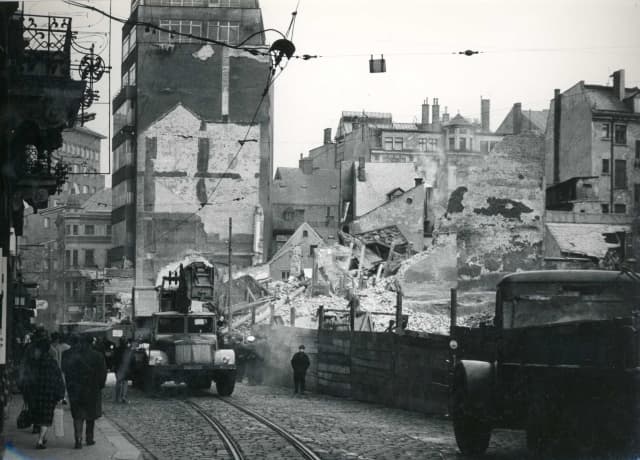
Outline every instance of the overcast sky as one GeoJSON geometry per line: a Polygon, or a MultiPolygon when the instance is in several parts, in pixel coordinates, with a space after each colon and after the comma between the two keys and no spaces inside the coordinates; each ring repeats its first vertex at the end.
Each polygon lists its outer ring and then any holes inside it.
{"type": "MultiPolygon", "coordinates": [[[[514,102],[521,102],[524,109],[547,109],[555,87],[564,90],[581,80],[594,84],[611,84],[610,74],[617,69],[625,68],[627,86],[640,86],[640,0],[264,0],[260,0],[265,27],[286,32],[293,12],[299,4],[293,39],[298,53],[323,56],[312,61],[292,60],[275,84],[274,151],[276,166],[296,166],[299,155],[321,144],[323,129],[329,127],[335,131],[342,110],[391,112],[395,122],[411,122],[419,119],[421,102],[426,98],[439,98],[442,113],[445,105],[452,116],[459,112],[470,119],[480,118],[480,96],[491,99],[491,128],[496,129],[514,102]],[[369,74],[368,60],[371,54],[377,57],[383,54],[387,64],[387,73],[369,74]],[[480,54],[469,57],[452,53],[468,49],[477,50],[480,54]]],[[[50,12],[70,14],[85,46],[93,41],[107,61],[109,21],[97,14],[67,6],[60,0],[25,1],[26,12],[50,12]]],[[[119,73],[121,25],[114,22],[111,26],[112,95],[116,94],[120,84],[119,73]]],[[[84,0],[84,2],[126,18],[129,13],[129,0],[84,0]]],[[[99,118],[88,126],[107,135],[108,106],[94,106],[99,118]]],[[[106,78],[101,87],[102,103],[107,101],[106,78]]],[[[270,32],[266,38],[271,42],[280,37],[270,32]]],[[[105,160],[103,167],[105,172],[109,169],[105,160]]],[[[105,140],[102,151],[109,148],[105,140]]]]}

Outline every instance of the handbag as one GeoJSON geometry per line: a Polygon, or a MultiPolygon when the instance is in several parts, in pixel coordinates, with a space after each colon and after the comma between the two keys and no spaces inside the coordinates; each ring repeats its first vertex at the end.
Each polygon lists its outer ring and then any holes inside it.
{"type": "Polygon", "coordinates": [[[30,427],[32,424],[32,420],[31,415],[26,405],[23,405],[23,407],[17,419],[17,428],[20,429],[24,429],[30,427]]]}
{"type": "Polygon", "coordinates": [[[64,437],[64,410],[60,407],[55,407],[54,412],[53,423],[55,436],[60,437],[64,437]]]}

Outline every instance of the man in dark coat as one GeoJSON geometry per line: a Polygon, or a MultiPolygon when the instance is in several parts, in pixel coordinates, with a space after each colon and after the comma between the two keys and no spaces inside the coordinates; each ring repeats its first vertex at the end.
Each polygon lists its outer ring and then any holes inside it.
{"type": "Polygon", "coordinates": [[[105,386],[107,371],[104,356],[92,348],[88,337],[82,337],[77,344],[63,354],[62,361],[62,368],[65,375],[74,426],[75,442],[75,449],[82,448],[82,436],[83,426],[86,421],[86,445],[95,445],[94,436],[95,420],[102,415],[102,390],[105,386]]]}
{"type": "Polygon", "coordinates": [[[293,358],[291,360],[291,364],[293,369],[294,375],[294,393],[304,394],[305,388],[305,384],[306,372],[310,364],[309,358],[304,351],[306,346],[300,345],[298,352],[294,354],[293,358]]]}

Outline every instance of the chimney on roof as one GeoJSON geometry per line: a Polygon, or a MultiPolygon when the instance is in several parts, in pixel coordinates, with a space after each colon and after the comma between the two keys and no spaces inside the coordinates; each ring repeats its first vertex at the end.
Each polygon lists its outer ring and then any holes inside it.
{"type": "Polygon", "coordinates": [[[324,137],[323,141],[324,145],[331,144],[332,142],[332,138],[331,140],[332,134],[332,129],[330,128],[325,128],[324,131],[324,137]]]}
{"type": "Polygon", "coordinates": [[[358,181],[364,182],[366,181],[365,168],[365,157],[362,156],[358,158],[357,177],[358,181]]]}
{"type": "Polygon", "coordinates": [[[556,184],[560,182],[560,173],[559,169],[560,159],[560,145],[561,123],[561,108],[562,96],[559,89],[554,89],[553,110],[553,118],[554,122],[553,133],[553,183],[556,184]]]}
{"type": "Polygon", "coordinates": [[[518,103],[514,103],[512,111],[513,121],[513,134],[520,134],[522,131],[522,113],[521,104],[519,101],[518,103]]]}
{"type": "Polygon", "coordinates": [[[442,116],[442,122],[445,123],[449,122],[450,118],[448,111],[448,107],[445,106],[444,112],[442,116]]]}
{"type": "Polygon", "coordinates": [[[425,98],[425,99],[422,105],[422,112],[421,123],[423,128],[427,128],[429,124],[429,114],[430,106],[428,102],[428,98],[425,98]]]}
{"type": "Polygon", "coordinates": [[[613,73],[613,84],[614,96],[618,98],[621,102],[625,97],[625,73],[624,69],[620,69],[613,73]]]}
{"type": "Polygon", "coordinates": [[[432,125],[435,130],[439,130],[441,126],[439,110],[440,110],[439,102],[438,98],[434,98],[433,100],[432,111],[432,117],[431,121],[432,125]]]}
{"type": "Polygon", "coordinates": [[[490,99],[483,99],[481,96],[481,128],[482,132],[490,132],[490,99]]]}
{"type": "Polygon", "coordinates": [[[414,179],[415,186],[419,186],[419,185],[423,184],[423,178],[419,177],[415,178],[414,179]]]}
{"type": "Polygon", "coordinates": [[[313,159],[310,157],[304,158],[302,152],[300,155],[299,166],[299,168],[302,170],[303,174],[312,174],[313,168],[313,159]]]}

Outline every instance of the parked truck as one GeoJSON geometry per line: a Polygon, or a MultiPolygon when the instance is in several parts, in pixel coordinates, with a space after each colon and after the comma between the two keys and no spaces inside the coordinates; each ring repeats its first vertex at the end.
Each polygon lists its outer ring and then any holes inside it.
{"type": "Polygon", "coordinates": [[[220,349],[219,327],[224,324],[224,318],[214,303],[215,268],[204,262],[193,262],[163,276],[160,286],[153,288],[133,288],[133,313],[136,330],[134,334],[140,345],[136,352],[133,373],[133,384],[148,391],[156,391],[164,381],[185,382],[191,389],[208,389],[214,380],[219,395],[230,396],[234,390],[236,371],[235,353],[233,349],[220,349]]]}
{"type": "Polygon", "coordinates": [[[567,270],[516,273],[506,276],[497,286],[495,317],[492,323],[476,328],[452,327],[452,360],[451,410],[456,441],[463,454],[481,454],[487,449],[493,428],[526,429],[527,446],[538,455],[561,452],[584,454],[599,451],[609,453],[618,449],[638,455],[640,448],[640,287],[638,274],[631,272],[567,270]]]}

